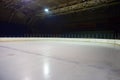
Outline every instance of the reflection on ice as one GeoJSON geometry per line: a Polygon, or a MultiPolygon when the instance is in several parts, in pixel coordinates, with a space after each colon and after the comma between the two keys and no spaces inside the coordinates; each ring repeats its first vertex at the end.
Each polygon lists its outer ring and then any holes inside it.
{"type": "Polygon", "coordinates": [[[23,80],[30,80],[30,78],[29,77],[25,77],[25,79],[23,80]]]}
{"type": "Polygon", "coordinates": [[[50,61],[46,60],[45,59],[43,69],[44,77],[47,78],[49,77],[50,69],[49,62],[50,61]]]}

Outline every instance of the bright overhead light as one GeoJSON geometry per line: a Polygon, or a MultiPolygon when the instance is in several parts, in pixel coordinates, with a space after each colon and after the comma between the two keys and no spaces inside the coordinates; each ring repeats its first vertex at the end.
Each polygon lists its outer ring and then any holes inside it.
{"type": "Polygon", "coordinates": [[[48,10],[50,9],[46,8],[43,10],[48,13],[50,11],[48,10]]]}

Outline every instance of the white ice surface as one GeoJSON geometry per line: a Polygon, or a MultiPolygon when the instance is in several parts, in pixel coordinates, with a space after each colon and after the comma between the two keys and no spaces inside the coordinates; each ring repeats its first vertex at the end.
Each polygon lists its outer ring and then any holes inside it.
{"type": "Polygon", "coordinates": [[[118,45],[117,47],[110,44],[95,43],[83,42],[78,42],[50,41],[20,41],[16,42],[0,42],[0,80],[120,80],[120,48],[118,45]]]}

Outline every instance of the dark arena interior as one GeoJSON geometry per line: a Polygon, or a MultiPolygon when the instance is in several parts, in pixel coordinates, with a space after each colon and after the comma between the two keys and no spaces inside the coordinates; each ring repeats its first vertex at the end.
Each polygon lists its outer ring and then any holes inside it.
{"type": "Polygon", "coordinates": [[[120,38],[120,1],[116,0],[62,0],[64,1],[58,0],[49,0],[51,1],[43,0],[45,1],[37,0],[1,0],[0,3],[0,36],[3,37],[69,37],[88,38],[86,37],[95,38],[93,37],[99,38],[103,38],[102,34],[106,36],[106,38],[120,38]],[[111,37],[110,37],[111,35],[115,35],[111,37]],[[88,36],[86,35],[91,34],[88,36]],[[73,35],[75,36],[70,36],[73,35]]]}
{"type": "Polygon", "coordinates": [[[0,0],[0,80],[120,80],[120,0],[0,0]]]}

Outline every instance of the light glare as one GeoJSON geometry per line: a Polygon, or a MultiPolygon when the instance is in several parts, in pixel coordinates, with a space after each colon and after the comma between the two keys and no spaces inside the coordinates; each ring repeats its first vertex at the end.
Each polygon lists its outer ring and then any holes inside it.
{"type": "Polygon", "coordinates": [[[48,13],[49,11],[50,10],[46,8],[46,9],[43,10],[48,13]]]}

